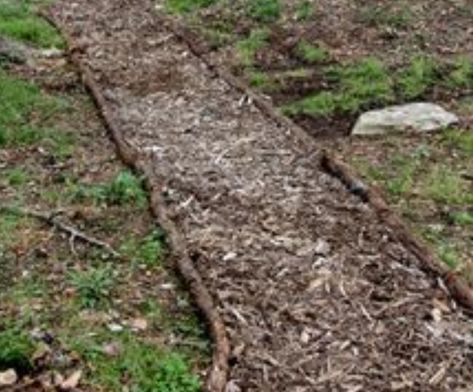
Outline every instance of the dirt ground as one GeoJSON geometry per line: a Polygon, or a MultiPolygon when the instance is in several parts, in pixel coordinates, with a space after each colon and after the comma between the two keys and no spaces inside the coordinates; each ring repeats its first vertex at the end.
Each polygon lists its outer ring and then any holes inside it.
{"type": "Polygon", "coordinates": [[[45,56],[18,63],[1,63],[0,80],[2,90],[2,112],[15,107],[21,126],[13,127],[0,121],[0,130],[7,135],[0,149],[0,372],[14,367],[20,378],[15,385],[0,387],[1,391],[59,391],[61,383],[76,372],[81,371],[76,391],[121,391],[127,387],[144,391],[156,391],[160,384],[184,391],[199,390],[198,374],[207,364],[208,342],[186,293],[181,290],[181,283],[166,263],[166,247],[161,230],[149,212],[147,196],[140,179],[129,171],[118,158],[113,144],[74,67],[60,54],[51,58],[45,56]],[[53,215],[60,221],[92,238],[108,244],[119,256],[112,254],[108,248],[95,245],[40,219],[24,215],[25,210],[53,215]],[[23,126],[31,130],[23,139],[11,135],[23,133],[23,126]]]}
{"type": "Polygon", "coordinates": [[[431,274],[403,247],[370,207],[346,191],[342,184],[319,168],[320,143],[294,129],[278,125],[255,107],[251,101],[212,73],[188,47],[173,35],[155,11],[155,5],[145,0],[87,1],[60,2],[53,7],[53,17],[71,37],[82,66],[92,74],[100,96],[104,115],[117,126],[126,143],[136,151],[136,165],[144,169],[154,190],[166,201],[161,209],[168,220],[165,230],[181,233],[185,248],[217,305],[231,343],[230,371],[226,391],[385,391],[400,390],[423,391],[469,391],[473,386],[472,326],[467,311],[457,306],[438,277],[431,274]]]}

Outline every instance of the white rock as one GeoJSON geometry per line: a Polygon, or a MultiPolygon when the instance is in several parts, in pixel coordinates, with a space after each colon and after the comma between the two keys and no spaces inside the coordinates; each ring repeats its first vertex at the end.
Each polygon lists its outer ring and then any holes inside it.
{"type": "Polygon", "coordinates": [[[0,372],[0,387],[13,385],[17,382],[18,378],[18,377],[14,369],[9,369],[9,370],[2,372],[0,372]]]}
{"type": "Polygon", "coordinates": [[[459,121],[457,116],[447,111],[438,105],[430,103],[413,103],[409,104],[389,107],[384,109],[367,112],[361,115],[356,124],[352,132],[353,135],[377,135],[395,132],[431,132],[443,129],[459,121]]]}

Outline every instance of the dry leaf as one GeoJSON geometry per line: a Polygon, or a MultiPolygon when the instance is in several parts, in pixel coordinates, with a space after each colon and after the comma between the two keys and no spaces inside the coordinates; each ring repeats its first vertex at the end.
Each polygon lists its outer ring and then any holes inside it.
{"type": "Polygon", "coordinates": [[[77,370],[63,382],[60,386],[62,390],[71,390],[77,387],[79,383],[82,376],[82,372],[81,370],[77,370]]]}

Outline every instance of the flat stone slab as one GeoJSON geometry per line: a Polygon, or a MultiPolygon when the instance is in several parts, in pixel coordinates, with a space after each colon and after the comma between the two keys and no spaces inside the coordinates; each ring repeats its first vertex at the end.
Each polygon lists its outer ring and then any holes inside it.
{"type": "Polygon", "coordinates": [[[353,135],[379,135],[397,132],[431,132],[443,129],[456,123],[459,121],[456,115],[447,111],[438,105],[430,103],[413,103],[404,105],[394,106],[379,110],[370,111],[365,113],[360,116],[352,132],[353,135]]]}

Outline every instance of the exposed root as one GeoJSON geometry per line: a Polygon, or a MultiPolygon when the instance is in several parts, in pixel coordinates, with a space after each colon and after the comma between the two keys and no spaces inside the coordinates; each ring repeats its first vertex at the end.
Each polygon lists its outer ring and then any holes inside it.
{"type": "Polygon", "coordinates": [[[324,151],[321,160],[321,165],[323,169],[340,180],[346,186],[348,190],[357,195],[364,201],[370,204],[375,210],[382,221],[391,229],[393,233],[400,242],[421,261],[427,271],[433,272],[443,278],[448,288],[455,299],[460,303],[468,308],[473,309],[473,290],[462,277],[449,270],[441,260],[432,252],[430,248],[412,233],[396,212],[389,206],[376,188],[367,186],[359,178],[351,167],[327,151],[324,151]]]}
{"type": "Polygon", "coordinates": [[[55,212],[49,213],[40,212],[32,210],[9,206],[0,206],[0,212],[7,213],[23,217],[28,217],[37,219],[58,229],[70,235],[70,244],[73,251],[73,244],[75,240],[80,240],[105,250],[113,256],[117,258],[121,258],[121,255],[111,247],[108,243],[87,235],[76,228],[58,219],[58,213],[55,212]]]}

